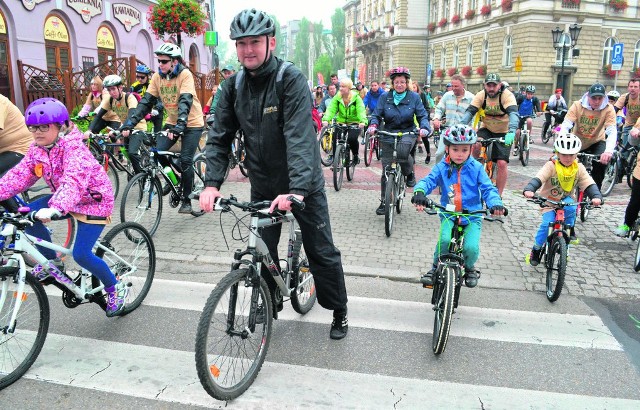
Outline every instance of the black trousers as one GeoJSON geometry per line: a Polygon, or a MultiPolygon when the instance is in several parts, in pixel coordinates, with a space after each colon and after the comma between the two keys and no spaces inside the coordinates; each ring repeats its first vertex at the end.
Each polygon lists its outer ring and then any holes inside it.
{"type": "MultiPolygon", "coordinates": [[[[595,182],[599,190],[600,190],[602,182],[604,178],[605,172],[607,165],[594,161],[591,175],[595,182]]],[[[586,149],[580,152],[585,153],[596,155],[602,154],[606,148],[606,141],[600,141],[586,149]]]]}
{"type": "MultiPolygon", "coordinates": [[[[7,171],[19,163],[25,155],[16,152],[8,151],[6,152],[0,153],[0,177],[4,175],[7,171]]],[[[4,201],[0,201],[0,205],[6,209],[15,212],[18,208],[18,202],[11,198],[4,201]]]]}
{"type": "Polygon", "coordinates": [[[632,229],[640,211],[640,181],[633,176],[632,181],[631,197],[625,212],[624,223],[632,229]]]}
{"type": "MultiPolygon", "coordinates": [[[[347,294],[345,284],[340,251],[335,247],[332,236],[327,199],[324,191],[319,191],[304,198],[305,209],[301,211],[293,211],[300,228],[303,239],[303,245],[315,283],[317,294],[318,303],[323,307],[330,310],[343,309],[347,303],[347,294]]],[[[279,259],[277,250],[283,225],[279,224],[262,229],[262,238],[267,246],[271,256],[276,263],[279,259]]],[[[272,291],[276,286],[267,269],[263,267],[262,275],[266,280],[272,291]]],[[[275,199],[262,197],[252,189],[251,194],[251,201],[270,200],[275,199]]]]}
{"type": "MultiPolygon", "coordinates": [[[[416,136],[405,135],[399,140],[396,147],[397,157],[397,161],[400,166],[403,175],[407,176],[413,173],[414,165],[414,160],[416,141],[416,136]]],[[[382,166],[383,172],[390,163],[391,164],[393,153],[393,144],[394,143],[380,140],[381,158],[382,166]]],[[[384,171],[381,176],[381,201],[384,200],[386,185],[386,177],[385,179],[384,171]]]]}

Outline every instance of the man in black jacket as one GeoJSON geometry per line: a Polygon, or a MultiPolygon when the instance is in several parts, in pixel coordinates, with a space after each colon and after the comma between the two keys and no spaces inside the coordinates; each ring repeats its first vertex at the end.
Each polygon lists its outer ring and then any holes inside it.
{"type": "MultiPolygon", "coordinates": [[[[228,79],[229,87],[222,87],[213,125],[209,132],[206,150],[207,158],[205,189],[200,196],[201,209],[211,212],[216,199],[222,196],[219,189],[223,182],[231,144],[237,130],[243,129],[246,152],[245,165],[249,172],[252,201],[272,200],[271,209],[292,210],[289,197],[293,196],[305,202],[304,210],[293,210],[302,232],[304,248],[314,277],[319,305],[334,311],[330,335],[331,339],[343,339],[347,333],[347,298],[340,252],[333,244],[328,208],[316,137],[313,127],[310,108],[312,103],[305,76],[293,65],[282,70],[282,92],[276,89],[276,79],[283,62],[272,54],[276,44],[274,22],[266,13],[253,9],[240,12],[231,23],[231,39],[236,41],[236,51],[243,70],[228,79]]],[[[274,260],[278,260],[277,247],[280,236],[281,224],[263,230],[261,234],[274,260]]],[[[276,287],[269,274],[263,275],[272,290],[276,287]]],[[[281,299],[274,302],[276,308],[281,310],[281,299]]]]}

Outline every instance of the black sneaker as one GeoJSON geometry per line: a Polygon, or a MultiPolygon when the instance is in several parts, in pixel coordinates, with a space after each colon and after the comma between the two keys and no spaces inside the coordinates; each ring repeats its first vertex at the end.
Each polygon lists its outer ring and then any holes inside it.
{"type": "Polygon", "coordinates": [[[352,160],[352,164],[354,165],[358,165],[360,162],[359,156],[355,155],[352,160]]]}
{"type": "Polygon", "coordinates": [[[422,145],[418,145],[418,153],[423,153],[423,150],[422,145]]]}
{"type": "Polygon", "coordinates": [[[433,285],[433,276],[436,271],[437,267],[433,265],[432,269],[422,276],[421,275],[420,282],[422,283],[423,287],[432,287],[433,285]]]}
{"type": "Polygon", "coordinates": [[[477,285],[479,276],[479,271],[478,271],[474,268],[465,268],[465,285],[470,288],[474,288],[477,285]]]}
{"type": "Polygon", "coordinates": [[[380,205],[378,207],[375,212],[376,212],[376,215],[384,215],[385,213],[385,206],[384,202],[381,201],[380,205]]]}
{"type": "Polygon", "coordinates": [[[188,200],[183,200],[181,205],[178,211],[178,213],[183,214],[191,214],[192,212],[192,210],[191,201],[187,199],[188,200]]]}
{"type": "Polygon", "coordinates": [[[347,309],[346,308],[339,310],[334,310],[333,315],[333,320],[331,325],[330,336],[331,339],[338,340],[343,339],[347,335],[348,329],[347,309]]]}
{"type": "Polygon", "coordinates": [[[529,261],[531,266],[536,266],[540,263],[541,255],[541,249],[532,249],[529,257],[529,261]]]}
{"type": "Polygon", "coordinates": [[[407,187],[413,187],[417,184],[416,183],[415,173],[411,172],[406,178],[406,183],[407,187]]]}
{"type": "Polygon", "coordinates": [[[514,147],[513,150],[513,156],[518,156],[519,152],[519,148],[518,147],[514,147]]]}
{"type": "Polygon", "coordinates": [[[429,164],[431,159],[431,155],[429,154],[428,153],[425,159],[425,164],[429,164]]]}

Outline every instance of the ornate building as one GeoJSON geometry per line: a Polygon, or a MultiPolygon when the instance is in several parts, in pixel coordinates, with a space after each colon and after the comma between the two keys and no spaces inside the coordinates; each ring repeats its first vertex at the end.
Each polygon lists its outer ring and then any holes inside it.
{"type": "Polygon", "coordinates": [[[601,81],[609,88],[614,88],[615,76],[610,68],[615,43],[624,43],[624,65],[618,73],[617,87],[625,90],[628,79],[640,75],[640,25],[638,21],[640,0],[359,0],[351,0],[344,6],[347,31],[347,53],[345,66],[364,70],[366,80],[382,79],[386,70],[397,65],[408,66],[418,81],[427,80],[427,64],[431,65],[429,81],[437,88],[442,86],[455,71],[468,78],[469,89],[475,90],[479,88],[486,71],[497,72],[514,86],[534,84],[542,98],[546,99],[554,88],[564,85],[566,97],[577,98],[594,82],[601,81]],[[569,28],[577,24],[579,28],[577,41],[572,43],[569,28]],[[561,31],[559,41],[554,48],[552,32],[557,26],[561,31]],[[520,71],[515,71],[518,59],[522,64],[520,71]]]}

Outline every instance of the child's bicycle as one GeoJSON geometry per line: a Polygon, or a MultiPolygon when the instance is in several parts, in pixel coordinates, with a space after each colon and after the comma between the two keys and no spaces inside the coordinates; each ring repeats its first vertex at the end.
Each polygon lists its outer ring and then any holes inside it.
{"type": "MultiPolygon", "coordinates": [[[[28,208],[21,208],[18,213],[3,213],[0,217],[2,228],[0,232],[0,390],[18,380],[36,360],[46,339],[50,320],[49,302],[43,286],[51,284],[61,290],[63,304],[70,309],[91,302],[106,310],[104,287],[91,273],[82,269],[74,277],[60,271],[39,252],[36,245],[70,256],[71,250],[26,234],[25,228],[33,223],[35,211],[30,212],[28,208]],[[29,273],[25,259],[27,255],[43,266],[49,266],[50,275],[41,282],[29,273]]],[[[132,312],[141,304],[149,291],[154,277],[156,258],[154,245],[150,236],[144,228],[134,223],[122,223],[111,229],[94,247],[94,253],[105,261],[117,278],[129,287],[123,315],[132,312]]]]}
{"type": "MultiPolygon", "coordinates": [[[[503,223],[501,219],[490,217],[487,209],[468,212],[456,212],[434,203],[433,207],[438,209],[438,211],[426,208],[425,212],[430,215],[443,214],[446,219],[454,220],[448,253],[440,255],[433,278],[433,286],[425,286],[433,288],[431,300],[434,312],[434,323],[432,343],[433,352],[437,355],[444,352],[447,344],[453,312],[458,305],[461,287],[464,280],[464,259],[462,255],[464,243],[464,228],[463,221],[474,215],[484,215],[484,219],[492,222],[497,221],[503,223]]],[[[505,216],[509,213],[505,210],[505,216]]]]}
{"type": "MultiPolygon", "coordinates": [[[[220,198],[214,209],[233,213],[231,206],[251,214],[246,250],[236,249],[230,271],[217,285],[207,300],[198,325],[195,350],[197,372],[204,389],[213,397],[219,400],[233,400],[249,388],[260,370],[265,359],[270,342],[273,318],[277,319],[276,305],[283,301],[283,297],[289,297],[296,313],[305,314],[311,310],[316,300],[315,285],[303,247],[301,233],[291,212],[267,212],[272,201],[239,202],[232,196],[228,199],[220,198]],[[287,260],[273,261],[268,249],[260,234],[262,228],[289,223],[289,236],[287,260]],[[277,286],[272,292],[261,274],[261,267],[266,267],[277,286]]],[[[304,209],[304,203],[290,196],[294,209],[304,209]]],[[[236,217],[238,224],[244,225],[243,217],[236,217]]]]}
{"type": "MultiPolygon", "coordinates": [[[[579,190],[577,194],[577,200],[578,204],[577,215],[579,215],[581,222],[585,222],[588,218],[589,212],[591,207],[581,205],[584,203],[588,203],[588,197],[586,197],[584,191],[579,190]]],[[[600,155],[596,155],[585,153],[578,153],[577,155],[578,159],[585,167],[589,175],[591,175],[593,168],[593,161],[600,161],[600,155]]]]}
{"type": "MultiPolygon", "coordinates": [[[[567,264],[568,254],[568,246],[570,242],[570,227],[565,224],[565,214],[564,207],[569,206],[577,205],[584,208],[600,208],[590,204],[590,200],[584,200],[577,202],[567,202],[557,201],[535,195],[534,198],[527,200],[543,207],[550,205],[555,206],[555,221],[549,224],[548,235],[544,245],[541,250],[540,259],[544,258],[544,263],[546,270],[546,297],[551,302],[555,302],[559,297],[563,287],[567,264]]],[[[525,262],[529,263],[528,255],[525,262]]]]}

